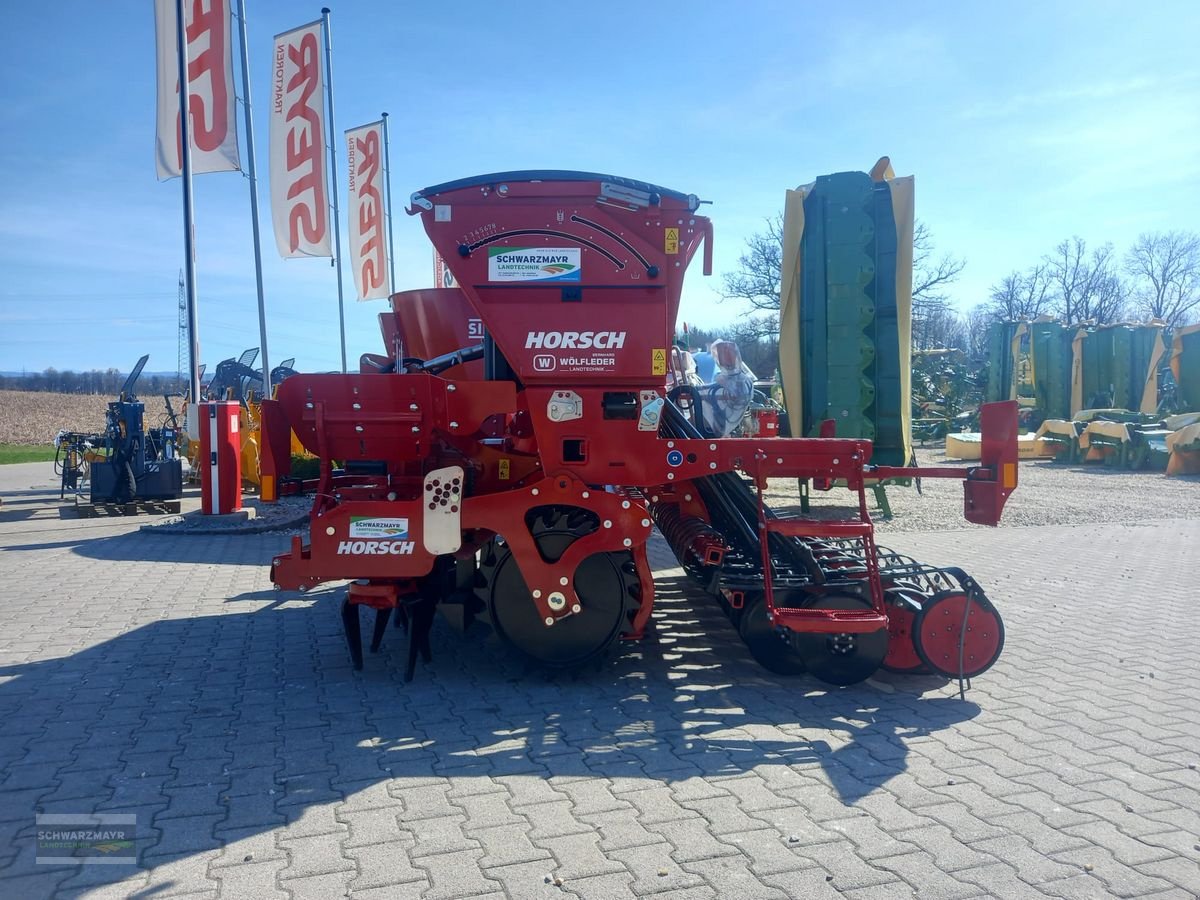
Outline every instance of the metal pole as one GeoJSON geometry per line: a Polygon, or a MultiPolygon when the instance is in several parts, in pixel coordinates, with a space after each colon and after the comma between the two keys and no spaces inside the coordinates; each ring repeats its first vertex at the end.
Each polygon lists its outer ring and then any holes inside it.
{"type": "Polygon", "coordinates": [[[392,210],[392,189],[390,175],[390,158],[388,120],[388,112],[382,112],[382,127],[384,147],[384,156],[386,199],[387,230],[388,236],[389,285],[390,292],[396,292],[394,244],[392,210]]]}
{"type": "Polygon", "coordinates": [[[244,113],[254,253],[261,352],[263,396],[269,399],[272,395],[271,372],[268,350],[260,236],[255,149],[248,57],[247,27],[244,0],[237,0],[237,15],[239,22],[241,50],[241,63],[244,113]]]}
{"type": "Polygon", "coordinates": [[[193,409],[200,401],[199,348],[196,274],[195,267],[192,177],[192,160],[190,140],[189,103],[190,86],[188,80],[187,59],[185,0],[176,0],[176,35],[180,107],[180,136],[182,152],[181,166],[182,172],[184,227],[187,322],[190,362],[189,382],[190,402],[193,409]]]}
{"type": "Polygon", "coordinates": [[[328,97],[328,134],[331,176],[331,193],[333,212],[334,240],[333,252],[337,275],[337,280],[342,369],[343,373],[347,373],[346,343],[345,332],[340,235],[340,217],[338,205],[338,172],[336,160],[336,141],[333,136],[337,133],[335,126],[332,74],[330,23],[329,19],[331,10],[327,7],[321,9],[323,35],[325,46],[326,78],[326,89],[328,97]]]}

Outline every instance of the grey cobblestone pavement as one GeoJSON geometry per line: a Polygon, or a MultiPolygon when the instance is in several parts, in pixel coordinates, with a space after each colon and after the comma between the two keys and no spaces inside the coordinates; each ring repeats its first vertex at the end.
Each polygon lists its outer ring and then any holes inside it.
{"type": "Polygon", "coordinates": [[[433,635],[434,662],[403,684],[404,645],[394,631],[359,676],[352,672],[341,634],[336,587],[305,596],[270,592],[265,563],[287,540],[278,534],[165,538],[136,533],[140,521],[60,519],[42,466],[9,466],[0,474],[0,897],[388,898],[549,897],[765,898],[1194,897],[1200,895],[1200,629],[1200,519],[888,535],[888,544],[931,562],[962,565],[983,583],[1007,619],[1008,647],[996,667],[977,680],[965,703],[939,679],[883,676],[846,690],[772,676],[755,666],[722,615],[686,582],[661,544],[654,545],[659,591],[652,634],[642,643],[625,645],[606,669],[570,679],[527,669],[475,630],[461,637],[440,621],[433,635]],[[35,813],[121,812],[137,815],[137,865],[58,866],[34,864],[35,813]]]}

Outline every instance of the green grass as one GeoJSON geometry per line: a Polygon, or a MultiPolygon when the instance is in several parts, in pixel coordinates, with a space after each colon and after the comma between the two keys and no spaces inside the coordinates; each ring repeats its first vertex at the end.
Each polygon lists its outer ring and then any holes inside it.
{"type": "Polygon", "coordinates": [[[55,448],[52,444],[26,445],[0,443],[0,465],[18,463],[53,461],[55,457],[55,448]]]}

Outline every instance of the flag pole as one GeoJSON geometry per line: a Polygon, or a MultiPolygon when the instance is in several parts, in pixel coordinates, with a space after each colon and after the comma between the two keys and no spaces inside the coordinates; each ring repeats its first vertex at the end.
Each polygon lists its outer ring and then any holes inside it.
{"type": "Polygon", "coordinates": [[[256,164],[248,58],[247,26],[244,0],[237,0],[237,14],[240,32],[244,120],[245,125],[255,270],[262,367],[263,398],[271,399],[272,394],[271,371],[268,351],[259,218],[256,164]]]}
{"type": "Polygon", "coordinates": [[[392,188],[390,174],[390,158],[388,120],[388,112],[382,112],[382,126],[384,149],[384,163],[385,173],[387,229],[388,238],[389,286],[392,293],[396,292],[397,288],[395,278],[395,263],[392,210],[392,188]]]}
{"type": "MultiPolygon", "coordinates": [[[[189,103],[190,86],[188,81],[185,0],[175,0],[176,16],[176,40],[180,106],[181,173],[182,177],[185,256],[185,295],[190,362],[189,381],[189,409],[196,409],[200,399],[199,350],[197,296],[195,261],[192,171],[192,159],[190,138],[189,103]]],[[[189,432],[189,437],[199,437],[189,432]]]]}
{"type": "Polygon", "coordinates": [[[334,114],[334,101],[332,83],[331,39],[330,28],[330,9],[325,6],[322,10],[322,27],[325,49],[326,88],[328,96],[328,120],[327,137],[330,157],[331,193],[333,212],[334,240],[333,252],[337,275],[337,281],[342,370],[343,374],[348,371],[347,367],[341,249],[340,240],[340,215],[338,205],[338,171],[336,161],[336,141],[332,137],[336,132],[334,114]]]}

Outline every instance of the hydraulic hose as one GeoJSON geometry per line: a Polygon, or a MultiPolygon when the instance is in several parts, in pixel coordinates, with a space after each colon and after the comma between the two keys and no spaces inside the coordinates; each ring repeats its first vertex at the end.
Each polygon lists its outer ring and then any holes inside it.
{"type": "MultiPolygon", "coordinates": [[[[695,483],[714,521],[714,525],[752,561],[759,558],[761,544],[758,533],[758,506],[757,499],[741,477],[731,471],[714,475],[695,478],[695,483]]],[[[768,536],[772,558],[804,571],[817,585],[825,581],[824,575],[811,550],[800,540],[773,533],[768,536]]],[[[672,401],[668,400],[664,408],[662,423],[662,433],[669,438],[706,440],[672,401]]],[[[767,518],[777,518],[769,508],[764,511],[767,518]]]]}

